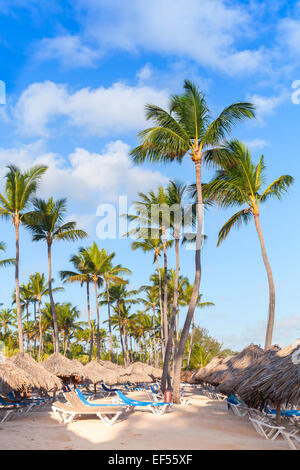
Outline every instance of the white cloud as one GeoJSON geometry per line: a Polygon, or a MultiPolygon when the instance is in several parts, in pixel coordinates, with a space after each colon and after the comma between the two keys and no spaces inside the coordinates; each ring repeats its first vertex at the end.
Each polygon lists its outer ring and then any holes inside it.
{"type": "Polygon", "coordinates": [[[40,57],[49,58],[56,58],[68,64],[75,66],[77,53],[87,49],[88,57],[92,52],[96,57],[112,50],[124,50],[134,54],[138,53],[142,50],[193,60],[205,66],[209,66],[222,71],[230,75],[242,72],[249,72],[266,67],[268,60],[268,52],[261,48],[252,48],[240,46],[241,38],[245,40],[253,38],[254,32],[250,30],[251,18],[245,8],[238,4],[229,3],[224,0],[157,0],[148,1],[134,0],[127,2],[120,0],[109,2],[105,0],[76,0],[76,12],[80,28],[80,36],[69,38],[70,44],[65,44],[62,37],[45,39],[39,43],[40,57]],[[93,49],[85,44],[93,44],[93,49]]]}
{"type": "Polygon", "coordinates": [[[35,54],[35,58],[39,61],[44,61],[53,59],[57,59],[61,61],[63,65],[70,68],[75,67],[93,67],[99,57],[99,52],[91,47],[86,45],[82,44],[80,37],[73,35],[66,34],[52,38],[44,38],[39,42],[37,51],[35,54]]]}
{"type": "Polygon", "coordinates": [[[148,86],[139,85],[135,87],[120,83],[115,83],[107,88],[101,86],[95,89],[83,88],[74,92],[70,91],[66,85],[47,81],[40,83],[33,83],[22,93],[14,109],[14,114],[19,124],[20,131],[28,135],[43,136],[48,134],[47,125],[52,123],[59,117],[65,118],[67,125],[80,130],[88,135],[102,136],[130,132],[142,128],[145,124],[145,112],[144,108],[146,103],[154,103],[165,107],[168,99],[168,94],[165,90],[160,91],[148,86]]]}
{"type": "Polygon", "coordinates": [[[264,96],[256,94],[247,97],[247,100],[254,104],[256,109],[256,117],[258,121],[263,121],[264,117],[273,113],[276,109],[279,106],[286,100],[287,96],[286,90],[280,94],[275,96],[264,96]]]}
{"type": "Polygon", "coordinates": [[[96,211],[97,205],[104,202],[116,202],[119,195],[127,195],[129,199],[135,196],[138,191],[146,191],[159,185],[166,183],[167,179],[158,171],[154,171],[133,165],[128,154],[129,146],[120,140],[108,143],[101,153],[94,153],[82,148],[76,148],[74,152],[64,158],[60,155],[45,151],[44,143],[40,140],[32,144],[10,149],[0,148],[0,158],[1,170],[0,175],[4,176],[7,171],[5,167],[8,163],[14,163],[24,169],[36,164],[46,164],[48,169],[42,181],[39,192],[42,197],[53,195],[57,197],[68,197],[73,202],[77,203],[87,211],[83,214],[91,214],[92,209],[96,211]]]}
{"type": "Polygon", "coordinates": [[[252,139],[254,140],[244,142],[247,148],[254,149],[254,150],[258,149],[259,150],[265,147],[270,145],[271,144],[267,141],[263,139],[252,139]]]}

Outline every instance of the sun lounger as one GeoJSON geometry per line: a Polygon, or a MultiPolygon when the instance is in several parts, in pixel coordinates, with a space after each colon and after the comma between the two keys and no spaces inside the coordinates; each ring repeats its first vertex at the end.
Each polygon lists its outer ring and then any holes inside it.
{"type": "Polygon", "coordinates": [[[298,436],[293,433],[282,432],[282,433],[288,444],[291,450],[300,450],[300,436],[298,436]]]}
{"type": "Polygon", "coordinates": [[[0,408],[0,422],[1,424],[10,419],[15,411],[16,411],[14,407],[7,407],[3,406],[1,407],[0,408]]]}
{"type": "Polygon", "coordinates": [[[152,413],[157,415],[161,415],[165,413],[173,404],[174,403],[164,402],[156,402],[150,401],[146,402],[132,399],[127,396],[125,396],[122,392],[118,391],[116,393],[118,397],[119,401],[119,403],[123,403],[126,404],[132,408],[139,407],[145,407],[151,410],[152,413]]]}
{"type": "Polygon", "coordinates": [[[274,426],[267,423],[266,422],[251,418],[249,418],[249,419],[256,431],[266,439],[269,440],[275,440],[285,429],[285,427],[281,426],[274,426]]]}
{"type": "Polygon", "coordinates": [[[7,401],[1,397],[0,398],[0,405],[4,406],[5,407],[13,406],[21,411],[24,411],[24,413],[29,413],[33,407],[34,406],[36,406],[32,403],[20,402],[13,401],[15,402],[9,401],[7,401]]]}
{"type": "Polygon", "coordinates": [[[102,420],[105,425],[112,425],[120,416],[122,414],[129,409],[129,405],[103,404],[94,405],[88,403],[88,406],[82,402],[75,391],[72,391],[63,393],[68,403],[54,402],[52,405],[53,412],[58,421],[65,424],[72,422],[75,417],[82,415],[95,415],[102,420]]]}

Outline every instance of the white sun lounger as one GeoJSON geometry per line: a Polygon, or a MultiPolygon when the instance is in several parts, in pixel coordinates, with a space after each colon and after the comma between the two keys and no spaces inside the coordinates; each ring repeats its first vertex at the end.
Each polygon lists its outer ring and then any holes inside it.
{"type": "Polygon", "coordinates": [[[267,422],[257,420],[257,419],[252,418],[248,418],[257,432],[266,439],[269,440],[275,440],[285,429],[285,427],[281,426],[275,426],[265,423],[267,422]]]}

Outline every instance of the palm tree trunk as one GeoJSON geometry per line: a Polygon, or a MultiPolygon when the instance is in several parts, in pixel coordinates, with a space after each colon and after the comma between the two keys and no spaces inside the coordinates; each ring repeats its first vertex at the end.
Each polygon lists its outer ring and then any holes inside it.
{"type": "Polygon", "coordinates": [[[123,337],[122,332],[121,320],[120,309],[120,305],[119,302],[117,306],[118,310],[118,322],[119,326],[120,338],[122,350],[124,362],[124,363],[126,367],[126,359],[124,345],[123,337]]]}
{"type": "MultiPolygon", "coordinates": [[[[155,310],[155,305],[154,303],[152,307],[153,309],[152,327],[153,339],[153,359],[152,357],[153,364],[156,368],[157,366],[157,351],[156,342],[155,327],[156,323],[155,310]]],[[[150,333],[149,331],[149,335],[151,339],[150,333]]]]}
{"type": "Polygon", "coordinates": [[[266,269],[269,287],[269,302],[268,321],[265,342],[265,350],[269,349],[272,344],[272,339],[274,326],[275,312],[275,289],[273,277],[271,267],[267,255],[263,236],[260,224],[259,218],[259,214],[257,212],[254,216],[255,224],[260,242],[263,261],[266,269]]]}
{"type": "Polygon", "coordinates": [[[168,335],[168,339],[165,354],[164,362],[163,367],[163,371],[161,385],[162,392],[164,392],[166,387],[166,382],[168,379],[168,386],[170,386],[170,374],[169,370],[172,347],[173,338],[176,322],[176,316],[178,304],[178,289],[179,267],[179,234],[177,233],[173,236],[175,236],[175,243],[176,263],[173,300],[171,319],[170,328],[168,335]]]}
{"type": "Polygon", "coordinates": [[[201,277],[201,252],[202,240],[203,218],[202,192],[201,173],[201,157],[199,156],[195,163],[197,198],[197,231],[196,238],[195,261],[195,273],[194,284],[189,306],[186,318],[181,335],[178,349],[175,358],[173,384],[174,393],[173,400],[176,403],[180,403],[180,379],[183,356],[187,339],[188,339],[189,331],[191,323],[197,303],[201,277]]]}
{"type": "Polygon", "coordinates": [[[166,235],[165,228],[163,225],[162,227],[163,250],[164,256],[164,297],[163,312],[164,334],[164,350],[165,352],[168,338],[168,294],[167,273],[167,254],[166,235]]]}
{"type": "Polygon", "coordinates": [[[96,303],[97,321],[97,359],[100,360],[100,317],[98,299],[98,295],[97,280],[94,280],[95,295],[96,303]]]}
{"type": "Polygon", "coordinates": [[[161,277],[160,266],[158,256],[158,254],[156,254],[156,259],[158,272],[159,286],[159,302],[160,308],[161,328],[161,344],[162,357],[163,359],[164,350],[164,346],[163,348],[164,342],[164,330],[163,317],[162,298],[162,282],[161,277]]]}
{"type": "Polygon", "coordinates": [[[106,293],[107,299],[108,317],[109,335],[109,340],[110,354],[110,358],[111,362],[113,358],[112,345],[112,331],[111,324],[110,307],[110,303],[109,288],[109,284],[107,280],[106,281],[106,293]]]}
{"type": "Polygon", "coordinates": [[[43,349],[43,339],[42,324],[41,307],[41,301],[39,298],[38,302],[39,320],[39,344],[38,357],[38,361],[40,362],[43,349]]]}
{"type": "MultiPolygon", "coordinates": [[[[36,329],[36,299],[34,299],[34,325],[36,329]]],[[[36,334],[34,337],[34,343],[33,348],[34,352],[34,356],[35,358],[36,350],[36,334]]]]}
{"type": "Polygon", "coordinates": [[[48,242],[48,269],[49,273],[48,275],[49,295],[53,322],[54,344],[54,352],[59,352],[59,336],[57,319],[55,306],[53,298],[52,287],[52,272],[51,251],[51,244],[52,243],[48,242]]]}
{"type": "Polygon", "coordinates": [[[26,313],[27,329],[27,352],[29,352],[29,304],[27,301],[26,306],[26,313]]]}
{"type": "Polygon", "coordinates": [[[190,369],[189,368],[189,367],[191,356],[193,341],[194,334],[195,328],[194,320],[194,316],[193,315],[192,326],[192,330],[191,335],[189,348],[188,355],[186,370],[190,369]]]}
{"type": "Polygon", "coordinates": [[[18,332],[19,347],[19,351],[20,353],[24,353],[23,331],[22,326],[22,316],[20,300],[19,276],[19,220],[15,221],[15,228],[16,248],[16,252],[15,275],[16,297],[17,318],[18,332]]]}
{"type": "Polygon", "coordinates": [[[92,359],[93,347],[93,330],[91,322],[90,313],[90,294],[89,287],[89,283],[88,279],[86,283],[87,293],[87,304],[88,320],[88,324],[90,332],[90,342],[89,359],[89,363],[92,359]]]}

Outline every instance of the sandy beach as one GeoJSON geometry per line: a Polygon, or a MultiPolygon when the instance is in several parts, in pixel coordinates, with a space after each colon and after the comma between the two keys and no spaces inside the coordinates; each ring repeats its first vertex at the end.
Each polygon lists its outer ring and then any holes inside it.
{"type": "MultiPolygon", "coordinates": [[[[194,449],[223,450],[288,450],[287,443],[280,439],[273,442],[265,440],[258,435],[246,418],[240,418],[227,411],[226,403],[208,399],[194,392],[188,394],[192,401],[192,405],[186,406],[173,406],[169,412],[162,416],[155,416],[151,412],[137,410],[110,427],[105,426],[98,418],[81,419],[67,425],[60,424],[56,420],[52,412],[42,411],[33,412],[28,416],[20,416],[0,426],[0,449],[24,449],[75,450],[80,449],[137,450],[148,449],[152,450],[173,449],[196,450],[194,449]]],[[[135,393],[130,396],[137,398],[145,398],[145,395],[135,393]]]]}

